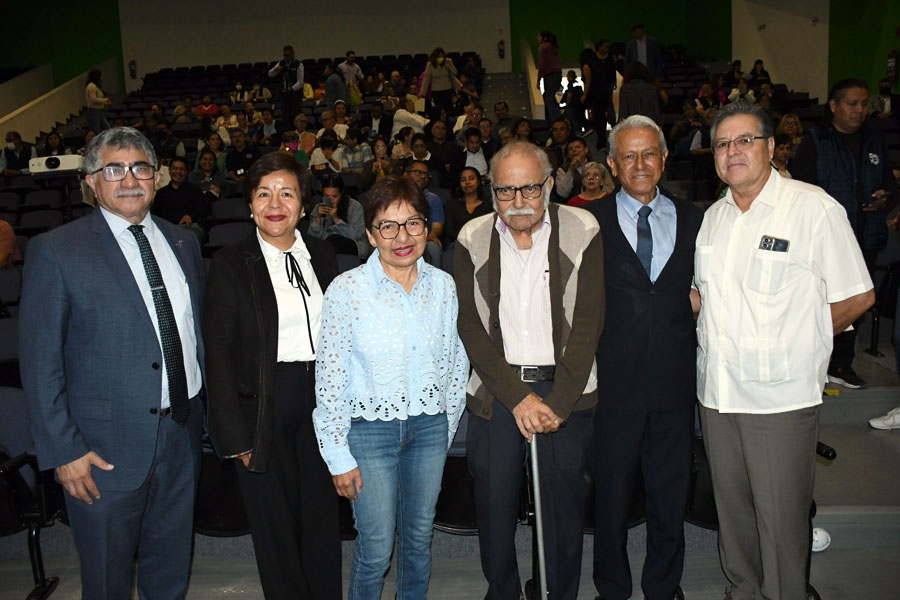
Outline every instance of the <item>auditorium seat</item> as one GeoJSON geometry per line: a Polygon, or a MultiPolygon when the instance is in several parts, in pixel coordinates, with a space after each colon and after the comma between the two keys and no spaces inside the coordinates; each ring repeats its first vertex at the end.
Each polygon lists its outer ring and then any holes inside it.
{"type": "Polygon", "coordinates": [[[20,210],[24,212],[34,210],[49,209],[60,210],[63,198],[62,193],[57,190],[49,189],[44,190],[36,190],[27,193],[21,206],[20,210]]]}
{"type": "Polygon", "coordinates": [[[30,232],[32,236],[36,233],[50,230],[62,224],[63,220],[63,214],[58,210],[47,209],[49,210],[39,210],[25,213],[20,217],[19,225],[15,228],[16,232],[30,232]]]}

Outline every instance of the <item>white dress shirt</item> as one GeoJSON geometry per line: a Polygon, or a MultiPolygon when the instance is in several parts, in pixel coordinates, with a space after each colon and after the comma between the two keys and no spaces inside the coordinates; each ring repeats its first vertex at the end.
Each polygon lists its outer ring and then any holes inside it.
{"type": "Polygon", "coordinates": [[[477,153],[473,153],[467,150],[466,151],[466,167],[473,167],[477,169],[480,175],[485,176],[488,172],[488,165],[483,151],[480,147],[477,153]]]}
{"type": "MultiPolygon", "coordinates": [[[[193,311],[188,283],[175,253],[165,237],[148,214],[140,223],[159,267],[172,308],[180,338],[189,398],[193,398],[200,391],[202,380],[197,355],[197,344],[193,311]]],[[[117,242],[132,272],[157,335],[161,340],[156,309],[146,272],[134,234],[128,228],[133,224],[119,216],[99,207],[117,242]]],[[[160,341],[162,363],[161,408],[167,408],[169,404],[168,377],[160,341]]]]}
{"type": "Polygon", "coordinates": [[[501,270],[499,316],[504,346],[504,355],[509,364],[520,365],[546,366],[555,364],[550,292],[549,287],[549,260],[548,253],[551,228],[549,211],[545,209],[541,226],[532,235],[532,248],[528,251],[520,250],[506,224],[498,218],[496,224],[500,237],[500,262],[501,270]]]}
{"type": "Polygon", "coordinates": [[[265,241],[257,230],[257,236],[274,289],[278,310],[278,333],[277,362],[295,362],[316,360],[315,348],[310,343],[310,332],[313,341],[318,339],[321,321],[323,294],[311,264],[311,256],[300,235],[295,232],[295,240],[290,250],[297,262],[310,293],[304,305],[301,290],[290,283],[287,276],[285,252],[265,241]]]}
{"type": "Polygon", "coordinates": [[[760,194],[743,214],[729,192],[706,212],[696,243],[694,287],[701,293],[702,305],[698,322],[698,396],[703,406],[725,413],[776,413],[796,410],[820,404],[833,342],[833,329],[830,305],[874,288],[843,207],[820,188],[780,176],[773,170],[760,194]]]}

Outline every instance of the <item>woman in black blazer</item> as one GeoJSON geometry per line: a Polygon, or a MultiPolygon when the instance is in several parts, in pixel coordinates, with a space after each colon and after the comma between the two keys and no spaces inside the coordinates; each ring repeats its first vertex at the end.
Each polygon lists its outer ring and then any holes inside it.
{"type": "Polygon", "coordinates": [[[286,153],[267,153],[251,165],[244,182],[244,196],[249,200],[256,231],[241,242],[221,249],[213,258],[207,281],[204,322],[210,433],[216,450],[223,459],[237,459],[236,470],[249,520],[263,590],[266,598],[299,598],[332,599],[341,597],[341,559],[338,500],[330,475],[320,455],[310,417],[316,402],[314,390],[315,352],[324,290],[337,274],[336,256],[329,243],[301,234],[296,227],[311,194],[308,170],[286,153]]]}

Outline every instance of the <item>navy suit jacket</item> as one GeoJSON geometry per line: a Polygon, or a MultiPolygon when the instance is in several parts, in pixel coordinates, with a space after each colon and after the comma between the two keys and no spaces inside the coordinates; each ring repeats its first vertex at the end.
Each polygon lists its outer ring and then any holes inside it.
{"type": "MultiPolygon", "coordinates": [[[[56,468],[93,451],[116,467],[113,471],[91,470],[99,490],[133,491],[145,481],[154,457],[160,416],[149,411],[160,407],[163,359],[159,339],[130,267],[99,208],[91,214],[33,239],[29,244],[20,308],[20,361],[23,386],[30,411],[33,435],[40,469],[56,468]]],[[[154,222],[169,242],[188,282],[193,312],[199,365],[204,368],[201,323],[204,268],[197,238],[192,232],[153,216],[154,222]]],[[[203,421],[201,403],[194,398],[186,429],[197,452],[192,462],[199,462],[199,439],[203,421]]]]}
{"type": "MultiPolygon", "coordinates": [[[[662,51],[662,47],[659,41],[652,37],[646,36],[646,48],[648,67],[653,75],[658,79],[662,79],[663,74],[662,51]]],[[[626,66],[631,62],[638,60],[637,40],[633,39],[626,44],[625,61],[626,66]]]]}

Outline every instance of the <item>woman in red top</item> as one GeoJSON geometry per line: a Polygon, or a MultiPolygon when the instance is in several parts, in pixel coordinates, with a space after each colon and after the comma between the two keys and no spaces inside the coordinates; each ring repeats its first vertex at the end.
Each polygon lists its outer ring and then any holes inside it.
{"type": "Polygon", "coordinates": [[[607,169],[600,162],[590,162],[585,165],[582,178],[583,184],[583,189],[581,193],[569,199],[567,203],[570,206],[583,206],[595,200],[605,197],[611,193],[615,186],[613,181],[607,169]]]}
{"type": "MultiPolygon", "coordinates": [[[[560,89],[562,77],[558,46],[556,36],[548,30],[543,30],[538,35],[538,78],[543,80],[543,90],[542,94],[545,106],[545,115],[548,123],[551,123],[560,116],[559,104],[556,99],[556,94],[560,89]]],[[[539,80],[538,89],[542,88],[539,80]]]]}
{"type": "Polygon", "coordinates": [[[207,116],[211,117],[214,122],[217,117],[219,112],[218,106],[212,102],[210,94],[207,94],[202,97],[202,101],[200,105],[196,107],[195,111],[198,119],[207,116]]]}

